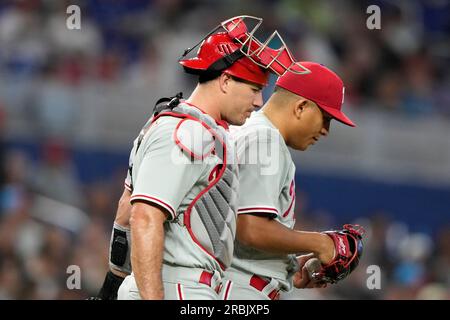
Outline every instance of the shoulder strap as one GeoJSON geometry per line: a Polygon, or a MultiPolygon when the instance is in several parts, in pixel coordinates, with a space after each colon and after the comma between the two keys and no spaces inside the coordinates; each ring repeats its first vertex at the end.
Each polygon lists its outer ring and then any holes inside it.
{"type": "Polygon", "coordinates": [[[168,109],[172,109],[176,107],[181,102],[179,101],[183,98],[183,94],[184,93],[180,92],[174,96],[167,98],[169,97],[164,97],[159,99],[156,103],[154,108],[153,115],[156,116],[164,110],[168,109]]]}
{"type": "Polygon", "coordinates": [[[159,99],[156,103],[154,107],[153,113],[153,117],[146,123],[140,132],[138,139],[137,146],[135,152],[137,153],[138,150],[141,144],[146,132],[153,122],[153,119],[164,110],[170,109],[171,110],[177,106],[180,102],[181,101],[179,100],[183,98],[183,94],[184,93],[180,92],[175,95],[176,96],[168,97],[164,97],[159,99]]]}

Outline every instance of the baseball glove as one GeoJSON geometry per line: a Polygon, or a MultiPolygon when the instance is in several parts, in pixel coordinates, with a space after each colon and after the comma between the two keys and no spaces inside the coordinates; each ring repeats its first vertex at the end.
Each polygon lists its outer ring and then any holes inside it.
{"type": "Polygon", "coordinates": [[[345,224],[342,230],[327,231],[323,232],[332,238],[335,246],[335,255],[332,261],[326,265],[322,265],[320,270],[312,274],[314,280],[326,283],[335,283],[347,277],[357,266],[363,252],[363,248],[362,235],[366,232],[360,225],[355,225],[345,224]]]}

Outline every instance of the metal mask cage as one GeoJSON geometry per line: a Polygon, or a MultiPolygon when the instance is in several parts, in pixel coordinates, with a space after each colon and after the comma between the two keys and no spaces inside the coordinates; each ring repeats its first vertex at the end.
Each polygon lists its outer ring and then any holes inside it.
{"type": "Polygon", "coordinates": [[[241,52],[259,66],[271,70],[279,76],[281,76],[289,71],[296,74],[307,74],[311,72],[308,68],[295,61],[284,40],[278,32],[279,31],[274,31],[263,44],[254,35],[261,24],[263,20],[257,17],[243,15],[228,19],[222,22],[221,25],[228,33],[233,38],[241,45],[241,52]],[[244,19],[248,19],[257,21],[256,24],[251,31],[248,31],[244,19]],[[278,40],[282,45],[277,49],[270,48],[269,45],[274,40],[278,40]]]}

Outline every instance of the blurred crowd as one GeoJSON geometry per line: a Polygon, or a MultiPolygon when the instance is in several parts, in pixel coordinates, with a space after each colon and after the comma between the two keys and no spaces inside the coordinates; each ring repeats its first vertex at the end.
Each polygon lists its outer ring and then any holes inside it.
{"type": "MultiPolygon", "coordinates": [[[[94,0],[87,1],[5,0],[0,2],[0,155],[0,299],[82,299],[97,293],[107,269],[109,238],[117,202],[121,193],[126,167],[120,167],[108,179],[84,183],[73,165],[72,140],[81,119],[80,109],[86,92],[91,92],[101,101],[106,90],[125,87],[154,99],[168,88],[178,91],[188,85],[188,78],[182,75],[175,61],[183,50],[220,21],[235,15],[246,14],[264,17],[264,30],[278,29],[297,58],[321,62],[340,74],[346,84],[346,105],[355,108],[378,108],[409,116],[450,115],[450,3],[443,1],[361,1],[227,0],[220,1],[168,0],[94,0]],[[25,121],[39,150],[34,156],[11,146],[15,138],[10,120],[18,117],[25,121]],[[66,9],[71,3],[81,6],[81,31],[66,29],[66,9]],[[367,8],[372,3],[381,7],[381,30],[366,29],[367,8]],[[67,268],[71,265],[79,266],[81,271],[81,289],[67,289],[67,268]]],[[[407,225],[389,219],[388,213],[375,212],[362,221],[368,230],[367,248],[359,269],[344,283],[321,290],[297,290],[283,298],[339,299],[344,298],[393,299],[450,299],[450,225],[443,226],[439,233],[432,236],[408,231],[407,225]],[[381,289],[367,289],[367,266],[380,266],[381,289]]],[[[299,204],[297,209],[299,228],[306,230],[326,230],[342,223],[332,212],[309,212],[308,208],[299,204]]],[[[106,111],[84,102],[83,119],[93,119],[93,130],[101,130],[94,121],[106,111]]]]}
{"type": "Polygon", "coordinates": [[[5,153],[1,161],[2,175],[0,194],[0,299],[80,299],[96,293],[100,286],[108,266],[108,258],[109,238],[116,205],[120,195],[123,179],[99,182],[89,185],[82,185],[72,167],[70,152],[64,145],[58,142],[49,142],[43,146],[38,162],[33,162],[24,150],[11,150],[5,153]],[[68,290],[67,283],[72,265],[79,267],[81,278],[81,290],[68,290]]]}

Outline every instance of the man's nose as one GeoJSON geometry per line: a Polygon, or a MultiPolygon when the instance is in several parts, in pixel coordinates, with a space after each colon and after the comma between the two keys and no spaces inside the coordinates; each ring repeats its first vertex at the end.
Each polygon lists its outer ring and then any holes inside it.
{"type": "Polygon", "coordinates": [[[262,91],[259,91],[255,96],[253,103],[254,106],[258,108],[262,107],[263,106],[263,102],[262,91]]]}

